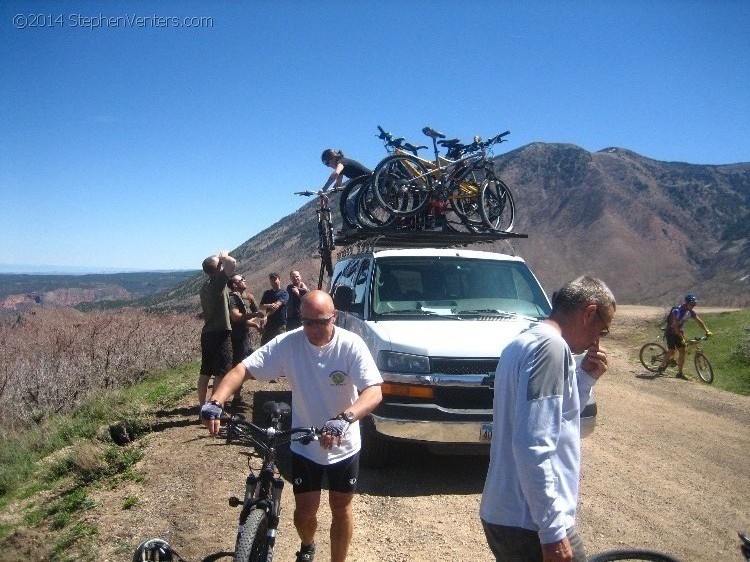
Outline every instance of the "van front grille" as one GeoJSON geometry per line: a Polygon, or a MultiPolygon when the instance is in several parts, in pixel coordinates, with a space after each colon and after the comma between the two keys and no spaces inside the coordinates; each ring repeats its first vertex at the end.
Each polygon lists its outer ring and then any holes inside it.
{"type": "Polygon", "coordinates": [[[431,358],[430,362],[432,374],[467,375],[486,375],[495,372],[499,358],[492,359],[482,358],[473,359],[469,358],[431,358]]]}

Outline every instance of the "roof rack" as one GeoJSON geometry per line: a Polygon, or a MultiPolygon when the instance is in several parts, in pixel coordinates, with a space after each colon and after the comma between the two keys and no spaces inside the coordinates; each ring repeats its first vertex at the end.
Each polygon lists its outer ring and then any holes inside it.
{"type": "Polygon", "coordinates": [[[436,231],[392,231],[351,230],[343,232],[333,240],[338,248],[337,257],[343,257],[358,253],[373,252],[377,249],[396,248],[429,248],[433,247],[444,248],[464,246],[471,244],[492,242],[516,238],[528,238],[527,234],[505,232],[487,233],[467,233],[436,231]]]}

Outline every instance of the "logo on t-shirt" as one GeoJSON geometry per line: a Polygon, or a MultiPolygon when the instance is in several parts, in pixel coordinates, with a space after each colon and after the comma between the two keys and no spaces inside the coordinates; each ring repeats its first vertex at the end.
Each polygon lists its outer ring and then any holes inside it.
{"type": "Polygon", "coordinates": [[[347,375],[342,371],[339,370],[332,372],[329,376],[332,385],[339,386],[344,385],[347,375]]]}

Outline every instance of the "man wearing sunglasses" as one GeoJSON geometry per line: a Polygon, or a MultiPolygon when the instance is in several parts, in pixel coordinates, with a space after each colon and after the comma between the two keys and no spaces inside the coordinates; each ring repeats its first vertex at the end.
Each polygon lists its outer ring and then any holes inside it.
{"type": "Polygon", "coordinates": [[[489,467],[480,509],[480,515],[488,543],[497,560],[512,560],[521,562],[578,561],[586,559],[582,541],[575,528],[580,469],[580,413],[595,382],[607,369],[607,354],[598,341],[607,334],[616,310],[615,297],[600,279],[584,276],[566,284],[554,295],[550,317],[519,334],[502,352],[495,375],[493,426],[489,467]],[[577,367],[573,355],[586,353],[577,367]]]}
{"type": "Polygon", "coordinates": [[[212,435],[218,434],[222,403],[237,390],[247,378],[269,381],[284,375],[290,384],[293,398],[292,427],[316,426],[324,429],[318,445],[304,446],[297,442],[292,443],[292,478],[296,504],[294,522],[301,540],[297,561],[309,562],[314,559],[317,513],[321,499],[322,474],[327,473],[329,485],[329,503],[332,514],[331,536],[331,562],[345,561],[353,531],[352,503],[358,477],[360,441],[359,420],[368,414],[380,403],[382,378],[368,349],[360,336],[334,325],[337,315],[330,294],[315,289],[304,296],[301,303],[302,329],[278,336],[256,351],[228,373],[208,404],[202,408],[201,415],[212,435]]]}

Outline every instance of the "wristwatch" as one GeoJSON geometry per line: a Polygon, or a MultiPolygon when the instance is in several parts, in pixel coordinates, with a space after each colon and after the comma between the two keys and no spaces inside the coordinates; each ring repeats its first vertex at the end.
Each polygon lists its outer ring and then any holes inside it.
{"type": "Polygon", "coordinates": [[[343,412],[337,416],[338,418],[346,421],[350,424],[352,424],[355,420],[355,414],[350,411],[347,411],[343,412]]]}

